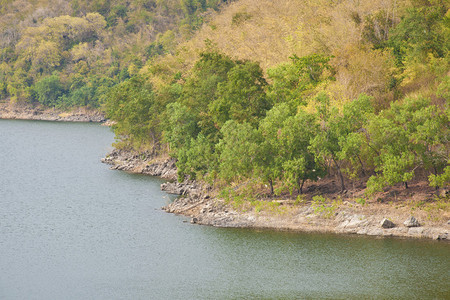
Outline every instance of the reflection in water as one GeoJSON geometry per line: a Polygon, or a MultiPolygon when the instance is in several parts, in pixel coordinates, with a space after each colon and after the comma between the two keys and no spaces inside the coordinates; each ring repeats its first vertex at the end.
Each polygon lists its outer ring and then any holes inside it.
{"type": "Polygon", "coordinates": [[[0,120],[0,266],[0,299],[207,299],[375,298],[436,298],[443,299],[449,296],[450,249],[448,244],[425,241],[316,234],[305,234],[205,227],[183,223],[183,218],[162,212],[159,208],[171,200],[158,188],[162,180],[110,170],[99,160],[109,149],[114,137],[108,128],[92,124],[80,124],[0,120]]]}

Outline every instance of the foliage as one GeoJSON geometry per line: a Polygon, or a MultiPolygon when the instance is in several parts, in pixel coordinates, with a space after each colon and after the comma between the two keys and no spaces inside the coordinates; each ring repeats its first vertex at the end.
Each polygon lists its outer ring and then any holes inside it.
{"type": "Polygon", "coordinates": [[[213,121],[220,127],[229,119],[235,120],[241,122],[246,121],[256,125],[258,120],[266,113],[264,112],[272,106],[266,97],[264,89],[266,84],[261,68],[257,63],[249,62],[238,63],[233,68],[228,71],[227,76],[227,80],[218,84],[217,99],[211,102],[209,106],[213,121]]]}
{"type": "Polygon", "coordinates": [[[192,138],[190,142],[187,146],[180,149],[177,155],[178,159],[177,164],[179,181],[183,181],[186,175],[189,175],[191,179],[199,178],[215,169],[215,163],[217,162],[216,155],[214,151],[213,146],[203,134],[199,134],[196,139],[192,138]]]}
{"type": "Polygon", "coordinates": [[[194,115],[190,113],[187,107],[180,103],[176,102],[167,105],[165,113],[166,116],[164,124],[164,140],[168,143],[171,155],[177,158],[177,152],[178,150],[188,146],[192,137],[196,137],[199,131],[199,129],[197,125],[197,121],[194,115]]]}
{"type": "Polygon", "coordinates": [[[152,86],[146,82],[143,77],[135,76],[112,88],[109,93],[108,98],[105,104],[105,108],[108,117],[116,121],[113,127],[117,138],[128,141],[132,145],[138,148],[147,144],[157,147],[161,139],[160,135],[161,131],[159,128],[161,120],[158,113],[163,109],[164,105],[158,101],[154,94],[152,86]]]}
{"type": "Polygon", "coordinates": [[[371,177],[367,183],[369,194],[380,190],[384,187],[404,181],[406,187],[408,181],[414,178],[416,170],[420,167],[426,170],[431,170],[436,174],[441,173],[448,160],[448,139],[449,135],[448,116],[442,113],[438,107],[431,105],[427,99],[419,98],[408,98],[402,103],[392,103],[390,109],[381,113],[370,120],[367,126],[368,136],[368,143],[378,157],[375,163],[375,170],[379,173],[371,177]]]}
{"type": "Polygon", "coordinates": [[[317,54],[307,55],[309,56],[299,57],[295,55],[290,57],[291,63],[282,64],[274,68],[268,70],[269,77],[272,81],[272,84],[269,89],[269,95],[275,103],[278,102],[290,102],[294,101],[297,105],[302,100],[302,96],[308,91],[317,86],[321,81],[333,79],[334,70],[329,63],[331,57],[317,54]]]}
{"type": "Polygon", "coordinates": [[[188,36],[203,23],[203,15],[208,9],[217,10],[223,1],[215,0],[142,1],[108,0],[88,1],[84,0],[34,1],[11,0],[0,5],[0,63],[5,62],[11,66],[11,70],[1,74],[0,99],[9,98],[16,102],[31,102],[35,100],[33,92],[36,84],[50,76],[57,70],[64,92],[58,99],[43,99],[43,93],[39,97],[39,102],[51,107],[56,105],[61,107],[82,106],[99,107],[102,97],[112,86],[125,80],[131,75],[136,75],[145,63],[162,54],[172,52],[179,40],[188,36]],[[73,80],[81,76],[85,85],[76,89],[71,87],[73,80]]]}
{"type": "MultiPolygon", "coordinates": [[[[187,177],[217,180],[233,184],[252,181],[267,185],[269,194],[280,193],[301,194],[304,183],[326,176],[338,175],[343,191],[347,181],[357,178],[367,180],[367,193],[374,193],[390,186],[427,178],[431,186],[442,187],[449,183],[449,62],[450,15],[445,1],[421,1],[412,3],[406,0],[338,1],[331,6],[329,0],[297,1],[241,0],[235,4],[227,2],[220,14],[215,12],[224,1],[216,0],[141,1],[107,0],[88,1],[80,0],[61,1],[61,7],[51,7],[48,1],[31,1],[22,12],[13,12],[21,0],[13,0],[1,5],[0,28],[0,96],[18,102],[38,102],[49,107],[100,106],[115,123],[114,128],[120,146],[164,152],[177,159],[179,181],[187,177]]],[[[330,204],[315,197],[316,210],[331,214],[338,203],[330,204]]],[[[229,195],[241,201],[251,198],[233,192],[229,195]]]]}
{"type": "Polygon", "coordinates": [[[221,129],[222,138],[216,147],[220,155],[219,173],[221,177],[229,181],[242,177],[247,178],[251,176],[255,166],[258,162],[259,148],[261,141],[261,137],[257,131],[250,124],[246,123],[241,124],[233,120],[228,120],[221,129]]]}
{"type": "Polygon", "coordinates": [[[36,97],[39,102],[44,105],[49,106],[55,106],[59,104],[64,91],[62,84],[58,75],[55,74],[50,76],[42,78],[39,82],[36,83],[35,87],[36,97]]]}

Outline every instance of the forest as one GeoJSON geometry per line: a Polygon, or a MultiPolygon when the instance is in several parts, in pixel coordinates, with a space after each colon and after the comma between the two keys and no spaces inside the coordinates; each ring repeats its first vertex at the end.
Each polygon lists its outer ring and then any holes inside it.
{"type": "Polygon", "coordinates": [[[85,106],[98,108],[108,90],[113,86],[135,75],[142,66],[156,56],[171,52],[179,40],[188,39],[210,13],[219,8],[222,0],[188,0],[170,1],[152,0],[148,1],[104,0],[87,1],[83,0],[36,0],[32,1],[14,0],[1,0],[0,5],[0,99],[8,99],[13,103],[39,103],[49,107],[67,108],[85,106]]]}
{"type": "Polygon", "coordinates": [[[242,183],[265,187],[265,195],[302,193],[304,184],[329,176],[338,178],[341,191],[346,191],[348,181],[364,179],[368,197],[390,186],[401,185],[407,190],[410,181],[426,180],[431,187],[446,187],[450,183],[449,62],[450,13],[448,2],[443,0],[420,0],[328,1],[270,1],[243,0],[230,2],[193,0],[167,1],[80,1],[72,0],[15,19],[16,23],[7,21],[19,1],[1,1],[2,25],[0,52],[0,96],[15,102],[33,102],[60,107],[85,106],[100,107],[115,124],[116,147],[176,158],[180,182],[186,178],[203,180],[217,186],[227,186],[242,183]]]}

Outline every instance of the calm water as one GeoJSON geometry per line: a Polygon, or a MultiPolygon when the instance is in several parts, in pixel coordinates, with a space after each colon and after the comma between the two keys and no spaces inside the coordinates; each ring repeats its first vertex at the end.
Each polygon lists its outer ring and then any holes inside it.
{"type": "Polygon", "coordinates": [[[108,128],[93,124],[60,123],[0,120],[0,299],[305,299],[329,298],[380,299],[450,299],[450,244],[425,241],[368,238],[352,236],[319,235],[213,228],[184,223],[184,218],[163,212],[159,208],[171,200],[158,188],[162,180],[110,170],[99,159],[112,147],[113,135],[108,128]]]}

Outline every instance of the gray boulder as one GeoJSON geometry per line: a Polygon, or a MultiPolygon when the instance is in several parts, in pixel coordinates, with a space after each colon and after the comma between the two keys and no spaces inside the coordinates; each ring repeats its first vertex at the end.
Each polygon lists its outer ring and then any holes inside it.
{"type": "Polygon", "coordinates": [[[420,224],[415,217],[411,216],[403,223],[406,227],[420,227],[420,224]]]}
{"type": "Polygon", "coordinates": [[[385,219],[382,220],[380,224],[382,228],[391,228],[395,227],[395,224],[391,221],[385,218],[385,219]]]}

